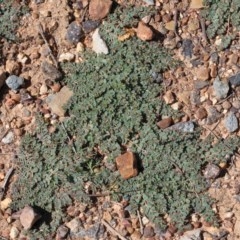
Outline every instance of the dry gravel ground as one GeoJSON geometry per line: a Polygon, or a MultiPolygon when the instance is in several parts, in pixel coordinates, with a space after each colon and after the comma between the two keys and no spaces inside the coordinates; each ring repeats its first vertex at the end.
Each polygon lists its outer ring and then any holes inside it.
{"type": "MultiPolygon", "coordinates": [[[[56,116],[52,114],[48,105],[43,102],[50,93],[59,92],[62,86],[45,73],[42,65],[45,61],[54,63],[51,55],[51,51],[57,61],[70,61],[81,62],[81,52],[84,47],[92,47],[91,33],[87,34],[77,45],[66,40],[66,32],[70,22],[74,19],[81,21],[89,18],[88,1],[47,0],[43,1],[32,0],[29,4],[30,12],[22,18],[17,34],[21,38],[21,43],[9,43],[2,39],[4,61],[0,66],[0,70],[23,77],[25,80],[25,84],[20,92],[14,92],[5,86],[1,88],[0,117],[0,140],[1,155],[0,162],[0,184],[2,184],[9,169],[15,165],[17,150],[23,135],[34,128],[35,118],[35,113],[40,111],[52,123],[57,122],[56,116]]],[[[183,65],[177,69],[168,71],[163,74],[164,93],[162,98],[175,109],[181,110],[186,114],[180,119],[165,120],[164,124],[181,121],[194,120],[204,129],[202,137],[213,134],[221,138],[239,135],[239,130],[232,132],[226,126],[226,118],[231,110],[239,120],[240,112],[239,87],[235,87],[223,97],[219,97],[213,83],[218,75],[222,79],[227,79],[239,72],[239,40],[234,40],[230,48],[217,53],[216,49],[219,42],[218,38],[206,41],[199,15],[199,9],[191,8],[189,0],[176,1],[159,0],[155,3],[158,13],[154,18],[143,18],[144,22],[163,34],[163,45],[173,50],[175,58],[183,61],[183,65]]],[[[134,240],[143,239],[178,239],[181,237],[174,234],[174,229],[170,227],[166,233],[155,235],[157,231],[144,216],[130,216],[123,210],[124,202],[120,203],[112,202],[106,197],[101,197],[94,209],[78,203],[68,208],[69,222],[65,224],[73,231],[83,231],[83,236],[74,239],[130,239],[134,240]],[[84,224],[80,226],[78,220],[84,224]]],[[[226,171],[225,175],[215,181],[209,191],[212,196],[219,201],[214,207],[221,220],[221,226],[217,229],[193,215],[192,226],[188,226],[189,230],[202,228],[203,232],[202,239],[229,239],[233,240],[240,239],[240,209],[239,205],[240,181],[239,175],[240,169],[240,162],[238,154],[232,160],[232,164],[226,171]]],[[[28,239],[21,233],[22,229],[19,219],[15,219],[8,207],[11,200],[10,187],[17,176],[13,173],[6,192],[1,203],[0,220],[0,236],[4,239],[28,239]]],[[[152,33],[142,25],[142,29],[137,35],[148,41],[152,33]]],[[[103,14],[106,9],[99,12],[94,8],[91,15],[103,14]]],[[[152,1],[131,1],[135,4],[144,4],[152,1]]],[[[193,5],[202,1],[191,1],[193,5]]]]}

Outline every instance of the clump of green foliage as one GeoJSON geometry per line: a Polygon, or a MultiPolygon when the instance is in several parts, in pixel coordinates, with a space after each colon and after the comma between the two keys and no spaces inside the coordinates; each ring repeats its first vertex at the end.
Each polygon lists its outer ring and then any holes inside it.
{"type": "Polygon", "coordinates": [[[12,0],[0,0],[0,37],[4,38],[10,41],[16,41],[16,37],[15,32],[16,29],[19,25],[19,20],[21,16],[27,12],[27,7],[23,5],[18,4],[16,1],[12,0]]]}
{"type": "Polygon", "coordinates": [[[229,28],[229,27],[234,28],[238,31],[240,30],[240,21],[239,17],[240,11],[240,2],[237,0],[205,0],[205,3],[207,7],[203,10],[202,9],[202,14],[206,19],[210,21],[210,25],[207,28],[207,34],[210,39],[218,35],[222,38],[222,44],[221,48],[224,49],[228,47],[233,39],[236,37],[234,33],[230,31],[228,34],[226,34],[229,28]]]}
{"type": "Polygon", "coordinates": [[[213,221],[214,217],[211,207],[211,201],[205,192],[208,186],[201,173],[203,166],[210,162],[216,163],[219,159],[223,160],[226,154],[232,153],[238,144],[237,140],[230,139],[229,148],[221,142],[213,146],[210,141],[200,141],[198,132],[191,134],[159,130],[156,125],[156,121],[159,115],[167,115],[174,114],[159,98],[160,86],[155,80],[155,75],[170,67],[174,67],[178,64],[165,49],[155,42],[146,43],[134,37],[123,42],[118,41],[118,37],[124,27],[131,27],[131,21],[122,24],[118,19],[126,19],[129,15],[135,20],[140,18],[144,8],[118,8],[102,27],[100,32],[107,43],[110,51],[110,55],[99,55],[89,52],[84,53],[85,62],[78,64],[66,64],[63,68],[66,72],[65,83],[74,90],[74,95],[67,107],[69,116],[63,123],[56,126],[56,131],[50,135],[46,123],[39,121],[37,131],[32,135],[27,135],[22,142],[19,157],[19,165],[20,169],[19,178],[13,190],[14,203],[13,209],[22,208],[26,204],[40,207],[52,215],[50,224],[42,224],[39,231],[32,231],[33,239],[42,235],[51,234],[64,219],[64,208],[74,200],[90,202],[91,197],[84,187],[86,182],[91,182],[90,193],[107,192],[115,198],[128,198],[133,211],[142,207],[145,213],[153,222],[162,227],[166,224],[163,217],[166,213],[170,215],[173,223],[180,227],[187,223],[190,212],[197,212],[203,215],[208,221],[213,221]],[[141,171],[137,177],[124,181],[113,167],[116,158],[128,146],[137,156],[141,171]]]}

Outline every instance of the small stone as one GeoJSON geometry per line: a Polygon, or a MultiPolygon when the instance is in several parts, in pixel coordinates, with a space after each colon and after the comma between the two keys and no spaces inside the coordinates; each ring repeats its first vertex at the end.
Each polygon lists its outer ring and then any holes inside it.
{"type": "Polygon", "coordinates": [[[12,199],[8,198],[6,198],[0,202],[0,207],[2,211],[5,211],[8,207],[9,209],[11,202],[12,204],[12,199]]]}
{"type": "Polygon", "coordinates": [[[75,56],[75,55],[69,52],[65,53],[62,53],[59,57],[59,62],[69,62],[74,60],[75,56]]]}
{"type": "MultiPolygon", "coordinates": [[[[228,101],[224,101],[222,104],[223,109],[228,110],[232,107],[231,103],[228,101]]],[[[240,103],[240,102],[239,101],[239,103],[240,103]]],[[[240,107],[240,106],[239,105],[239,107],[240,107]]]]}
{"type": "Polygon", "coordinates": [[[218,77],[214,80],[213,85],[215,95],[218,99],[222,99],[226,98],[229,91],[229,86],[228,82],[220,81],[219,77],[218,77]]]}
{"type": "Polygon", "coordinates": [[[155,0],[143,0],[143,2],[147,4],[149,6],[151,6],[155,4],[154,1],[155,0]]]}
{"type": "Polygon", "coordinates": [[[152,39],[154,35],[153,32],[144,22],[140,21],[137,28],[137,37],[142,40],[145,41],[153,40],[152,39]]]}
{"type": "Polygon", "coordinates": [[[36,5],[37,4],[40,4],[45,2],[45,0],[35,0],[36,5]]]}
{"type": "Polygon", "coordinates": [[[189,133],[194,131],[194,123],[191,121],[186,121],[188,122],[183,122],[177,123],[168,128],[169,129],[173,130],[177,130],[181,132],[184,132],[189,133]]]}
{"type": "Polygon", "coordinates": [[[168,30],[173,31],[175,30],[175,22],[174,21],[170,21],[165,24],[165,28],[168,30]]]}
{"type": "Polygon", "coordinates": [[[182,52],[185,57],[189,57],[192,58],[193,50],[193,45],[192,40],[188,39],[184,39],[182,43],[182,52]]]}
{"type": "Polygon", "coordinates": [[[0,70],[0,88],[4,85],[6,78],[6,73],[0,70]]]}
{"type": "Polygon", "coordinates": [[[135,230],[131,235],[131,239],[133,240],[137,240],[141,239],[141,233],[139,231],[135,230]]]}
{"type": "Polygon", "coordinates": [[[48,86],[47,88],[46,84],[42,84],[42,86],[41,86],[39,91],[40,95],[44,95],[47,94],[48,90],[48,86]]]}
{"type": "Polygon", "coordinates": [[[6,63],[6,67],[5,67],[7,72],[12,75],[18,75],[20,72],[20,66],[18,62],[11,60],[7,60],[6,63]]]}
{"type": "Polygon", "coordinates": [[[234,215],[234,213],[232,212],[226,212],[224,215],[224,219],[231,219],[234,215]]]}
{"type": "Polygon", "coordinates": [[[175,99],[174,94],[170,91],[168,91],[164,94],[163,99],[164,99],[166,104],[171,104],[175,102],[175,99]]]}
{"type": "Polygon", "coordinates": [[[10,232],[10,238],[13,239],[17,239],[17,237],[18,237],[20,232],[17,227],[13,226],[12,225],[10,232]]]}
{"type": "Polygon", "coordinates": [[[149,219],[145,216],[142,218],[142,222],[144,226],[148,224],[149,223],[149,219]]]}
{"type": "Polygon", "coordinates": [[[229,112],[226,117],[225,116],[224,123],[225,127],[229,133],[231,133],[237,130],[238,128],[238,120],[234,114],[235,113],[229,112]]]}
{"type": "Polygon", "coordinates": [[[212,78],[216,78],[217,76],[217,68],[216,64],[212,64],[214,65],[211,65],[210,70],[210,75],[212,78]]]}
{"type": "Polygon", "coordinates": [[[38,214],[37,214],[33,208],[29,206],[25,206],[20,215],[20,221],[24,229],[27,230],[31,229],[31,227],[42,217],[38,214]]]}
{"type": "Polygon", "coordinates": [[[196,77],[200,80],[205,81],[209,79],[209,70],[208,68],[204,66],[202,66],[198,67],[196,70],[195,68],[195,73],[196,77]]]}
{"type": "Polygon", "coordinates": [[[217,122],[222,116],[222,114],[218,112],[216,108],[212,106],[209,106],[207,109],[208,115],[206,123],[208,125],[212,125],[212,124],[217,122]]]}
{"type": "Polygon", "coordinates": [[[60,240],[61,239],[65,239],[67,237],[69,230],[66,226],[62,225],[57,229],[57,234],[56,238],[60,240]]]}
{"type": "Polygon", "coordinates": [[[208,164],[205,170],[204,171],[204,177],[207,179],[214,179],[218,177],[221,171],[220,167],[214,164],[208,164]]]}
{"type": "Polygon", "coordinates": [[[154,230],[152,226],[146,226],[143,231],[143,236],[146,238],[150,238],[154,236],[155,235],[154,230]]]}
{"type": "Polygon", "coordinates": [[[89,11],[90,19],[95,20],[100,20],[107,16],[110,11],[112,5],[112,1],[110,0],[91,0],[89,6],[89,11]]]}
{"type": "Polygon", "coordinates": [[[235,100],[232,102],[232,106],[237,109],[240,109],[240,101],[239,100],[235,100]]]}
{"type": "Polygon", "coordinates": [[[70,23],[67,29],[66,38],[66,40],[73,44],[75,44],[79,42],[80,40],[84,35],[83,31],[80,25],[76,22],[71,22],[73,23],[70,23]]]}
{"type": "Polygon", "coordinates": [[[7,133],[7,135],[3,138],[2,139],[2,143],[7,144],[9,144],[13,142],[14,140],[14,133],[11,131],[7,133]]]}
{"type": "Polygon", "coordinates": [[[201,239],[201,234],[202,230],[200,229],[196,229],[189,231],[185,232],[183,236],[181,236],[179,240],[201,240],[202,238],[201,239]]]}
{"type": "Polygon", "coordinates": [[[73,92],[67,88],[65,85],[59,92],[55,94],[51,94],[47,97],[46,102],[51,109],[52,113],[53,113],[61,117],[61,116],[63,117],[65,113],[66,110],[63,108],[65,104],[69,101],[73,94],[73,92]]]}
{"type": "Polygon", "coordinates": [[[196,111],[195,116],[196,118],[201,120],[207,117],[207,112],[205,108],[201,107],[196,111]]]}
{"type": "Polygon", "coordinates": [[[70,230],[71,233],[77,233],[82,229],[80,220],[77,218],[72,219],[69,223],[68,221],[66,224],[66,225],[70,230]]]}
{"type": "Polygon", "coordinates": [[[200,90],[204,88],[209,86],[209,82],[208,81],[204,81],[198,80],[194,82],[194,88],[198,90],[200,90]]]}
{"type": "Polygon", "coordinates": [[[108,54],[109,52],[108,48],[106,44],[101,37],[99,33],[99,29],[96,29],[92,36],[92,49],[95,53],[100,54],[108,54]]]}
{"type": "Polygon", "coordinates": [[[157,126],[162,129],[164,129],[172,125],[173,123],[173,121],[171,117],[170,117],[163,119],[157,123],[157,126]]]}
{"type": "Polygon", "coordinates": [[[53,65],[47,62],[48,61],[43,61],[41,65],[41,69],[45,76],[49,77],[52,81],[60,79],[62,76],[61,72],[53,65]]]}
{"type": "Polygon", "coordinates": [[[15,75],[13,75],[9,76],[6,80],[6,83],[9,88],[13,90],[17,90],[22,84],[23,86],[24,81],[23,78],[19,77],[15,75]]]}
{"type": "Polygon", "coordinates": [[[229,81],[231,84],[232,85],[235,87],[240,86],[240,73],[237,74],[229,78],[229,81]]]}
{"type": "Polygon", "coordinates": [[[219,57],[217,52],[213,52],[215,53],[212,53],[210,58],[212,62],[217,64],[219,60],[219,57]]]}
{"type": "Polygon", "coordinates": [[[119,171],[123,179],[128,179],[134,177],[138,175],[137,162],[136,158],[133,152],[127,152],[121,155],[116,158],[116,164],[119,171]]]}
{"type": "Polygon", "coordinates": [[[86,20],[88,21],[84,21],[82,24],[82,26],[83,30],[86,34],[91,32],[97,28],[100,24],[100,21],[86,20]]]}

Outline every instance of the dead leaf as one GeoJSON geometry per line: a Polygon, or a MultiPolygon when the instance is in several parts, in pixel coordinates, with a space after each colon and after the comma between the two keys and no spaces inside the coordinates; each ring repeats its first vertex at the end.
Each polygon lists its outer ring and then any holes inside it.
{"type": "Polygon", "coordinates": [[[130,28],[126,28],[125,31],[125,33],[124,34],[119,36],[118,39],[118,40],[122,42],[127,40],[134,36],[135,34],[135,33],[134,29],[130,28]]]}

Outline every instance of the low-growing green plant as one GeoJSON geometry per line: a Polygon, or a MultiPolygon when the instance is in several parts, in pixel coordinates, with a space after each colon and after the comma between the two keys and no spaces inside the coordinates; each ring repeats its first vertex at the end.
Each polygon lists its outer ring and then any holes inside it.
{"type": "Polygon", "coordinates": [[[210,39],[217,36],[217,35],[221,37],[222,39],[222,43],[221,48],[223,49],[227,48],[230,44],[231,42],[236,36],[233,31],[229,31],[230,27],[232,29],[236,29],[238,32],[240,29],[240,20],[238,16],[239,16],[240,12],[240,2],[237,0],[228,0],[230,1],[224,0],[205,0],[206,9],[202,10],[202,14],[209,22],[210,20],[210,24],[207,28],[207,34],[210,39]]]}
{"type": "Polygon", "coordinates": [[[19,26],[19,20],[21,16],[27,12],[27,7],[23,5],[21,5],[15,1],[13,0],[0,0],[0,37],[2,37],[10,41],[14,41],[17,39],[15,33],[16,28],[19,26]]]}
{"type": "Polygon", "coordinates": [[[238,143],[238,139],[230,139],[228,148],[222,141],[212,147],[210,139],[203,141],[199,139],[199,131],[190,134],[167,130],[157,129],[156,122],[160,115],[172,115],[177,114],[163,103],[159,96],[161,89],[161,84],[156,80],[156,76],[169,67],[174,67],[179,64],[171,56],[158,42],[143,42],[134,37],[122,42],[118,41],[118,36],[124,32],[124,27],[131,27],[131,20],[123,24],[118,19],[125,19],[129,16],[133,17],[135,21],[139,19],[143,13],[143,8],[118,8],[109,18],[107,22],[102,25],[100,33],[107,43],[111,54],[98,56],[91,52],[84,52],[84,62],[80,64],[67,64],[62,67],[66,71],[65,83],[74,90],[74,95],[66,107],[69,117],[62,123],[56,126],[56,131],[50,134],[46,123],[38,121],[36,132],[32,135],[27,135],[22,142],[19,157],[19,177],[13,190],[13,209],[17,210],[27,204],[40,207],[51,215],[51,221],[41,225],[40,230],[32,230],[32,239],[52,233],[64,220],[64,208],[74,200],[90,202],[91,195],[100,192],[106,193],[117,199],[128,198],[132,212],[143,207],[144,213],[152,221],[162,228],[166,225],[164,217],[168,213],[173,223],[180,227],[184,225],[189,219],[189,214],[196,212],[202,215],[209,221],[215,221],[211,205],[212,201],[205,192],[209,185],[202,176],[202,168],[209,162],[216,163],[220,160],[224,160],[225,155],[233,153],[238,143]],[[138,176],[128,180],[123,180],[115,169],[115,159],[127,146],[136,154],[140,168],[140,172],[138,176]],[[88,193],[84,187],[86,181],[91,183],[88,193]]]}

